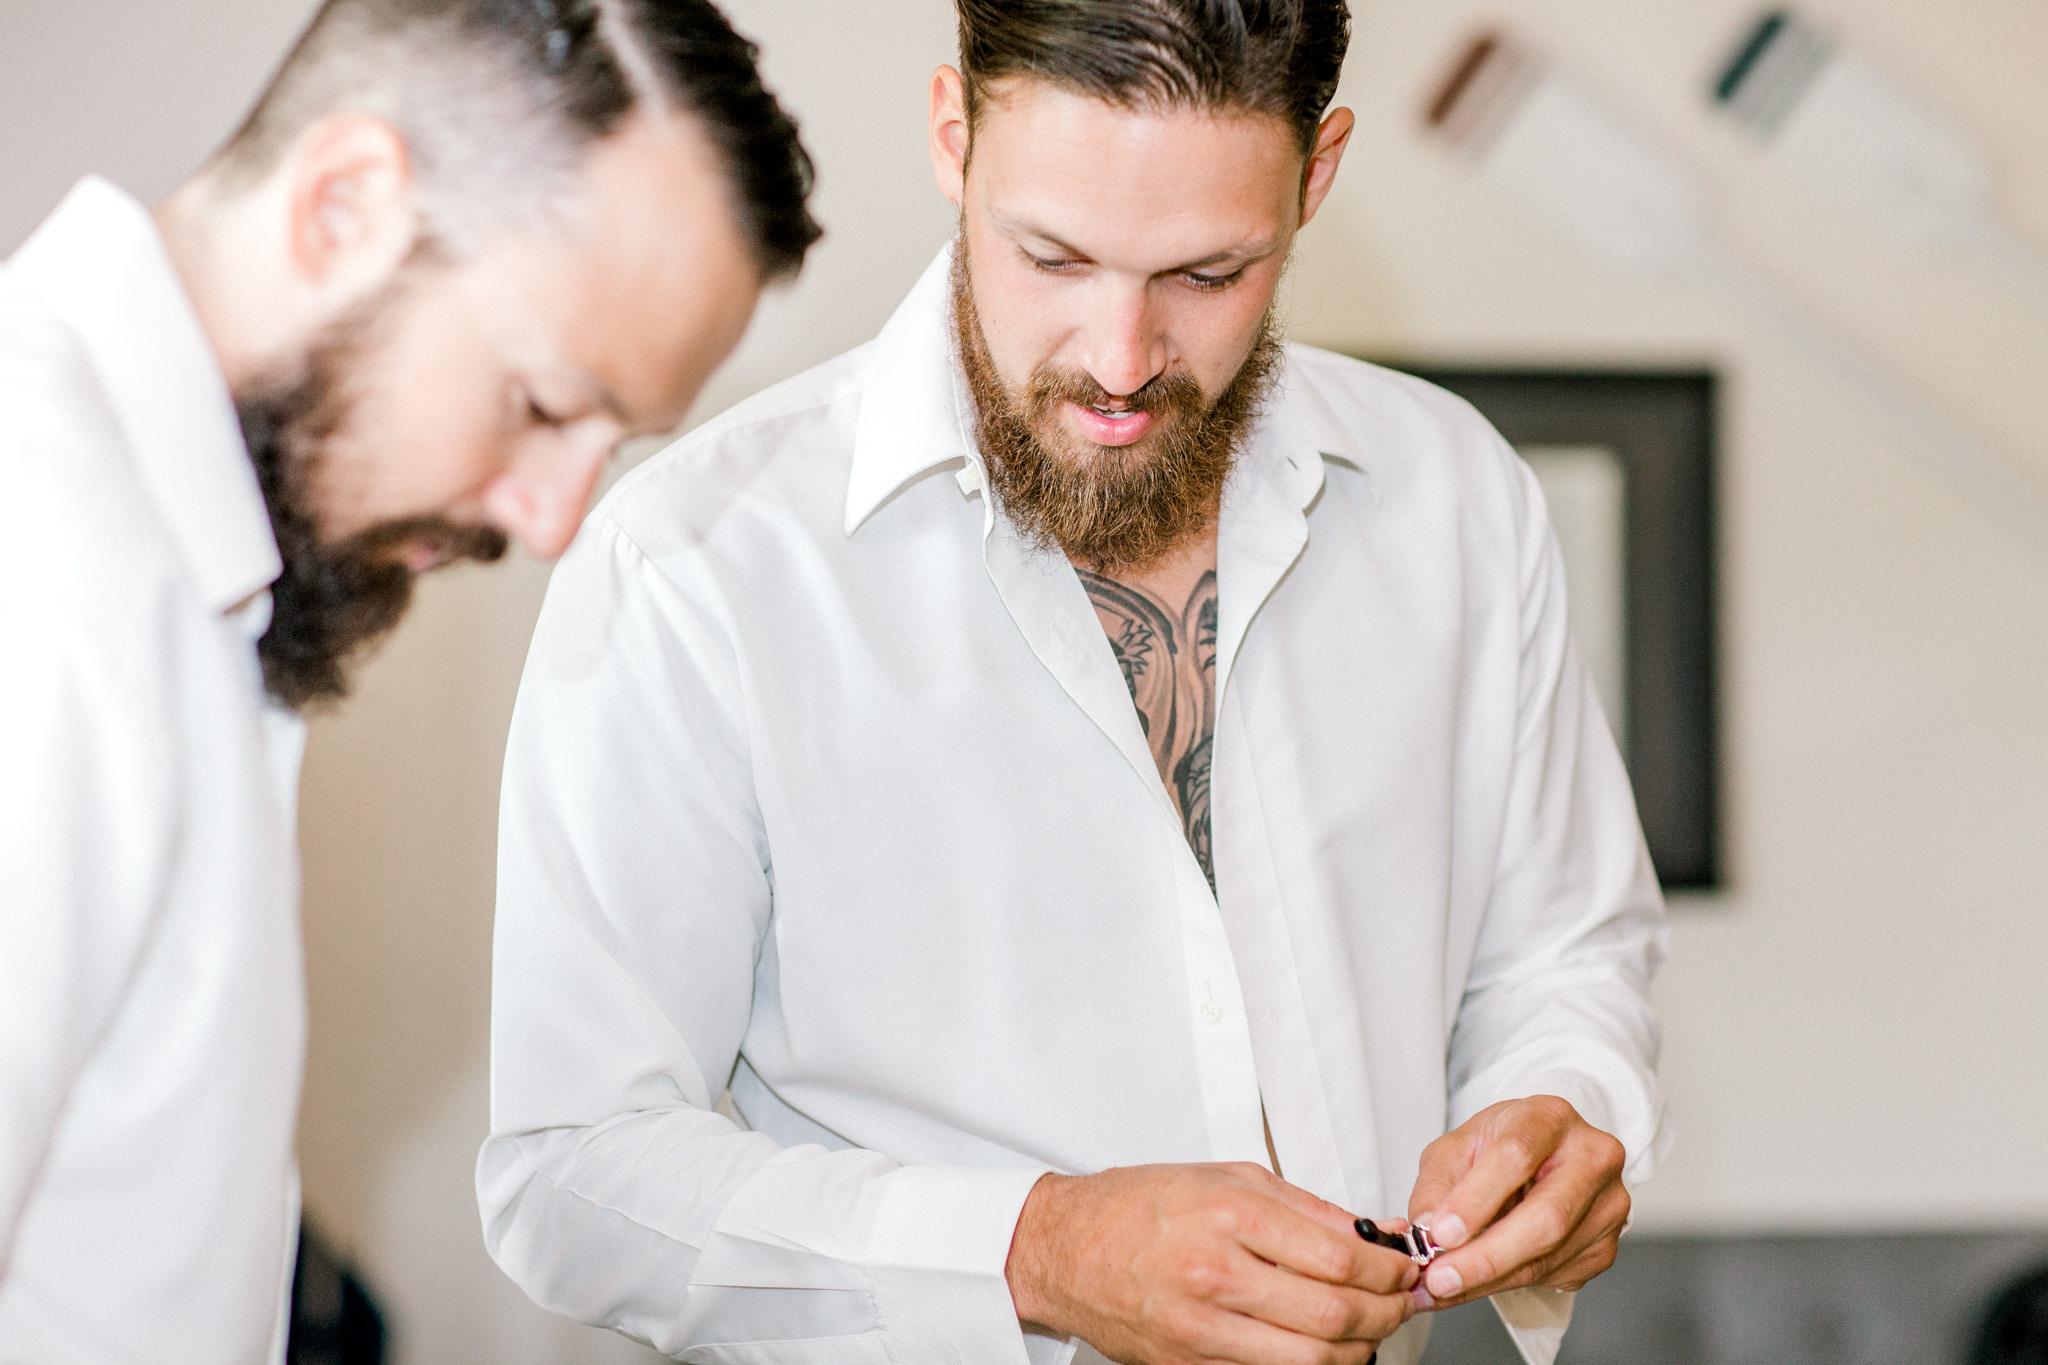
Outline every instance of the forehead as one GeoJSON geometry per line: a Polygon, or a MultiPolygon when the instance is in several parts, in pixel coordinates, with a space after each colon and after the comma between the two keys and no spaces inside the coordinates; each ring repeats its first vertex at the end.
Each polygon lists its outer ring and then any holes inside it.
{"type": "Polygon", "coordinates": [[[566,201],[559,226],[507,244],[489,286],[503,294],[536,361],[573,366],[604,385],[645,423],[678,422],[698,387],[743,332],[761,287],[758,266],[736,215],[724,163],[691,118],[640,117],[590,149],[566,201]]]}
{"type": "Polygon", "coordinates": [[[1297,226],[1304,163],[1291,127],[1276,116],[1261,113],[1118,104],[1039,79],[1009,79],[983,90],[973,132],[968,172],[968,196],[1005,231],[1048,235],[1107,264],[1123,256],[1134,267],[1156,259],[1155,269],[1275,241],[1297,226]]]}

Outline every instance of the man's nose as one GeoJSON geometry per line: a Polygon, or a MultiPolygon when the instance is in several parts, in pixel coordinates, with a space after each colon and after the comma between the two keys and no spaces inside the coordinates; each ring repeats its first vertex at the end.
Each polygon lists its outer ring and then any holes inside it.
{"type": "Polygon", "coordinates": [[[560,556],[574,539],[609,451],[578,448],[552,451],[547,457],[526,459],[494,481],[485,492],[483,502],[486,519],[536,557],[551,560],[560,556]]]}
{"type": "Polygon", "coordinates": [[[1151,302],[1149,284],[1111,281],[1095,302],[1094,316],[1084,324],[1083,367],[1110,396],[1121,397],[1134,393],[1165,370],[1168,358],[1164,334],[1151,302]]]}

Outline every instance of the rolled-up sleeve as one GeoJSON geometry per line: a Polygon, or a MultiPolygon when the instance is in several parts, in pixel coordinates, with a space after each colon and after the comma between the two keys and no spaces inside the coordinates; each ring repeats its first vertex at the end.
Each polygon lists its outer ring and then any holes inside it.
{"type": "Polygon", "coordinates": [[[1631,1184],[1649,1177],[1670,1143],[1656,1071],[1659,1035],[1647,988],[1665,950],[1665,909],[1637,818],[1627,774],[1568,626],[1562,562],[1534,476],[1516,461],[1520,648],[1516,732],[1495,882],[1453,1033],[1449,1071],[1449,1121],[1455,1126],[1495,1101],[1537,1094],[1562,1095],[1593,1125],[1620,1138],[1627,1151],[1626,1177],[1631,1184]]]}
{"type": "Polygon", "coordinates": [[[476,1174],[487,1248],[503,1269],[544,1307],[627,1334],[688,1361],[1025,1361],[1003,1270],[1019,1209],[1042,1170],[904,1166],[875,1151],[780,1145],[717,1110],[747,1029],[760,950],[771,929],[773,866],[751,779],[745,693],[716,582],[688,551],[651,558],[615,521],[600,512],[555,573],[520,692],[508,744],[502,806],[493,996],[491,1129],[476,1174]]]}

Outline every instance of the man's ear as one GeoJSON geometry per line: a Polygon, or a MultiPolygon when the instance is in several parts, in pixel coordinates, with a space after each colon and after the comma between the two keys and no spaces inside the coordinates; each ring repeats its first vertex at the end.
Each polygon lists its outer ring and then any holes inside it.
{"type": "Polygon", "coordinates": [[[365,113],[344,113],[317,120],[295,143],[285,165],[289,264],[301,287],[328,305],[323,311],[335,312],[383,287],[413,251],[420,233],[412,163],[406,141],[387,121],[365,113]]]}
{"type": "Polygon", "coordinates": [[[1306,168],[1303,185],[1302,226],[1306,226],[1328,194],[1355,126],[1355,118],[1348,108],[1339,108],[1331,112],[1319,127],[1315,146],[1306,168]]]}
{"type": "Polygon", "coordinates": [[[935,72],[931,82],[929,144],[937,185],[943,195],[958,208],[964,203],[964,180],[970,134],[965,104],[963,79],[955,68],[942,64],[935,72]]]}

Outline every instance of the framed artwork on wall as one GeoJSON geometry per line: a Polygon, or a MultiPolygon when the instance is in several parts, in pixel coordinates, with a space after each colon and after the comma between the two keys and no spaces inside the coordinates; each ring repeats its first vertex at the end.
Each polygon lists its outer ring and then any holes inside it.
{"type": "Polygon", "coordinates": [[[1666,890],[1714,890],[1723,886],[1718,728],[1716,467],[1717,381],[1713,372],[1471,368],[1381,361],[1442,386],[1472,402],[1528,461],[1543,486],[1564,556],[1574,629],[1627,762],[1653,861],[1666,890]]]}

